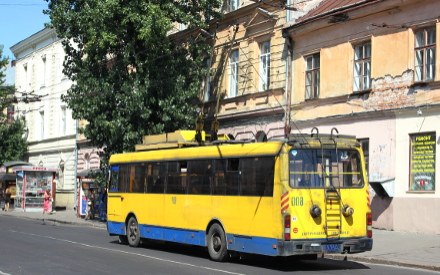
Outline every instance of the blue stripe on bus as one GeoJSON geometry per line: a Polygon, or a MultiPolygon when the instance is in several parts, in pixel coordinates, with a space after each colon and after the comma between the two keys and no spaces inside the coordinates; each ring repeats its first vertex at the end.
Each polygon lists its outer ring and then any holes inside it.
{"type": "MultiPolygon", "coordinates": [[[[147,225],[139,225],[140,233],[142,238],[174,242],[193,245],[204,246],[206,247],[206,235],[205,231],[186,230],[184,229],[169,228],[147,225]]],[[[278,252],[276,248],[277,243],[277,239],[260,237],[240,236],[239,235],[227,234],[227,240],[228,250],[246,253],[251,253],[272,256],[277,256],[278,252]]],[[[125,223],[107,221],[107,228],[109,235],[125,235],[125,223]]]]}
{"type": "Polygon", "coordinates": [[[259,254],[271,256],[278,256],[277,245],[277,239],[271,238],[258,237],[240,236],[231,234],[227,234],[228,244],[228,250],[231,250],[239,252],[259,254]]]}
{"type": "Polygon", "coordinates": [[[205,231],[198,231],[181,229],[169,228],[147,225],[140,225],[140,229],[141,237],[144,238],[174,242],[188,244],[202,246],[206,246],[205,239],[205,231]]]}
{"type": "Polygon", "coordinates": [[[123,222],[116,222],[108,221],[107,224],[107,230],[110,235],[126,235],[125,228],[125,223],[123,222]]]}

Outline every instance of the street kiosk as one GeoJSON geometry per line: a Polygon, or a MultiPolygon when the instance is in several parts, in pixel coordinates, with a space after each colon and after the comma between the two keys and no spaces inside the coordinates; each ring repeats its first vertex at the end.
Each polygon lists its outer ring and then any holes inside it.
{"type": "Polygon", "coordinates": [[[54,207],[56,200],[56,187],[54,179],[58,170],[59,169],[53,168],[26,166],[13,167],[16,175],[16,195],[14,203],[15,209],[20,209],[27,212],[38,211],[43,211],[44,192],[49,189],[53,199],[52,205],[54,207]]]}

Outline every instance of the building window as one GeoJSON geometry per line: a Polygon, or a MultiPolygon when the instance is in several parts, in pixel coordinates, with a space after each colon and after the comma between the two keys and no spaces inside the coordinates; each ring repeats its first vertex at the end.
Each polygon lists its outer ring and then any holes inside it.
{"type": "Polygon", "coordinates": [[[409,191],[435,191],[435,175],[436,143],[436,132],[428,132],[425,133],[410,134],[410,178],[409,191]]]}
{"type": "Polygon", "coordinates": [[[90,156],[87,152],[84,156],[84,169],[90,169],[91,165],[90,164],[90,156]]]}
{"type": "Polygon", "coordinates": [[[308,99],[318,98],[319,96],[320,68],[320,55],[321,54],[318,53],[311,55],[305,57],[306,63],[306,67],[305,94],[305,98],[308,99]]]}
{"type": "Polygon", "coordinates": [[[28,80],[28,66],[26,62],[23,66],[24,82],[23,89],[24,87],[25,91],[28,91],[30,86],[28,80]]]}
{"type": "Polygon", "coordinates": [[[229,91],[229,97],[233,97],[237,96],[238,92],[238,88],[239,58],[239,53],[238,49],[231,51],[229,63],[230,62],[229,91]]]}
{"type": "Polygon", "coordinates": [[[435,55],[436,39],[435,28],[426,28],[415,32],[415,81],[430,81],[434,80],[435,72],[435,55]]]}
{"type": "Polygon", "coordinates": [[[43,67],[42,72],[43,76],[42,74],[42,80],[41,87],[45,87],[46,86],[47,72],[47,68],[46,55],[42,55],[42,65],[43,67]]]}
{"type": "Polygon", "coordinates": [[[371,44],[372,43],[368,42],[363,44],[355,46],[354,49],[355,56],[354,59],[354,76],[353,91],[362,91],[367,90],[371,88],[371,44]]]}
{"type": "Polygon", "coordinates": [[[229,12],[237,10],[239,8],[240,2],[239,0],[228,0],[228,5],[227,9],[229,12]]]}
{"type": "Polygon", "coordinates": [[[66,106],[61,106],[61,110],[60,123],[60,135],[62,136],[66,135],[66,125],[67,127],[66,118],[66,106]]]}
{"type": "Polygon", "coordinates": [[[260,68],[259,72],[260,76],[260,80],[259,87],[260,91],[264,91],[269,89],[270,81],[270,41],[265,41],[267,42],[263,42],[260,46],[260,68]]]}
{"type": "Polygon", "coordinates": [[[45,134],[44,131],[45,133],[44,124],[44,111],[40,111],[40,130],[39,128],[40,132],[40,140],[44,139],[45,134]]]}

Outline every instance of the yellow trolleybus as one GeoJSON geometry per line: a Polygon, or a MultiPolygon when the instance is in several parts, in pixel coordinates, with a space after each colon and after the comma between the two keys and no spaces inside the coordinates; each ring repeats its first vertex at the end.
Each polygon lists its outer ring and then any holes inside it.
{"type": "Polygon", "coordinates": [[[354,137],[327,135],[290,135],[287,139],[278,141],[256,142],[220,141],[202,145],[193,142],[195,131],[177,131],[169,134],[144,137],[143,144],[136,146],[136,152],[117,154],[110,157],[111,174],[109,183],[107,231],[110,235],[119,236],[120,241],[127,242],[131,246],[139,246],[141,239],[160,240],[207,247],[211,260],[225,261],[231,252],[259,254],[273,256],[308,255],[312,256],[322,253],[357,253],[372,249],[372,222],[367,181],[363,155],[359,144],[354,137]]]}

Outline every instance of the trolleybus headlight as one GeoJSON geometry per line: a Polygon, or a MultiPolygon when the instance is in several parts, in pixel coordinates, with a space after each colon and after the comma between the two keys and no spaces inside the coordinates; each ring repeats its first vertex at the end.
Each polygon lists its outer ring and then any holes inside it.
{"type": "Polygon", "coordinates": [[[321,216],[322,211],[321,211],[320,207],[316,205],[312,205],[312,207],[310,209],[310,213],[313,218],[317,218],[317,217],[321,216]]]}
{"type": "Polygon", "coordinates": [[[354,209],[348,205],[347,204],[343,206],[343,211],[342,211],[344,216],[347,217],[349,217],[353,215],[354,211],[354,209]]]}

